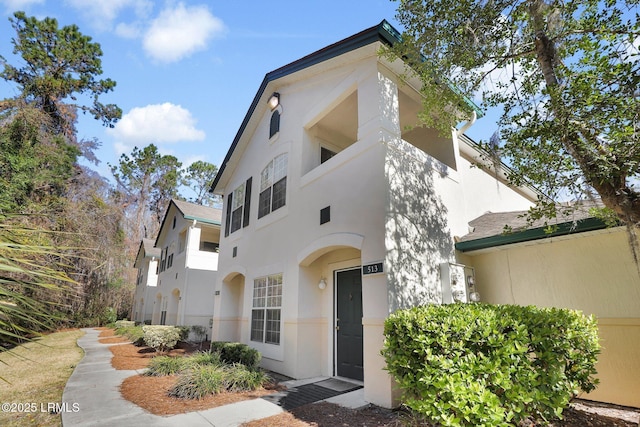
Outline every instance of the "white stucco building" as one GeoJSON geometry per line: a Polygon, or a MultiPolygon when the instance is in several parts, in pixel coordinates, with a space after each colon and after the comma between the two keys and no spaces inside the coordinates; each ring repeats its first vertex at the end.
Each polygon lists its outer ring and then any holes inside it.
{"type": "Polygon", "coordinates": [[[217,277],[221,219],[221,210],[178,200],[172,200],[168,207],[154,245],[160,252],[158,259],[158,284],[153,295],[152,324],[191,326],[197,325],[205,327],[208,332],[206,339],[211,337],[211,321],[213,314],[213,306],[214,288],[217,277]]]}
{"type": "Polygon", "coordinates": [[[531,190],[507,187],[500,172],[487,171],[471,166],[479,153],[476,143],[455,131],[446,138],[420,125],[416,114],[422,109],[418,80],[403,81],[404,67],[400,61],[391,63],[378,54],[381,47],[397,40],[397,32],[386,21],[282,67],[266,75],[227,154],[212,187],[214,192],[224,197],[221,246],[214,302],[213,339],[245,342],[262,352],[264,367],[295,378],[334,376],[363,381],[366,401],[387,407],[394,406],[397,395],[380,355],[384,319],[395,309],[450,299],[450,290],[442,287],[441,266],[457,262],[453,237],[468,234],[468,222],[487,211],[526,210],[537,196],[531,190]]]}
{"type": "Polygon", "coordinates": [[[136,288],[135,288],[133,309],[132,320],[140,323],[151,322],[153,311],[153,299],[157,285],[157,270],[158,260],[160,256],[160,250],[154,247],[154,240],[145,238],[141,241],[134,265],[137,270],[136,288]]]}

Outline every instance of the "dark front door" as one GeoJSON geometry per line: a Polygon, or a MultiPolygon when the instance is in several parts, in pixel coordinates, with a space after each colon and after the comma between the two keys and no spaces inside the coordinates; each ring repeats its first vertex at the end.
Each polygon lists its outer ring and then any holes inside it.
{"type": "Polygon", "coordinates": [[[337,347],[336,356],[336,370],[338,376],[359,380],[363,380],[363,336],[362,319],[363,315],[362,294],[362,283],[361,270],[359,268],[351,270],[336,272],[336,343],[337,347]]]}

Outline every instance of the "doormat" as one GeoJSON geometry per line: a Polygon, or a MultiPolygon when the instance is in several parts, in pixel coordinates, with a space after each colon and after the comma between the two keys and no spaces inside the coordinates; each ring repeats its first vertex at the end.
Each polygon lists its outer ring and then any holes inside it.
{"type": "Polygon", "coordinates": [[[289,389],[285,391],[261,397],[264,399],[281,407],[287,411],[307,404],[323,400],[343,394],[352,391],[363,388],[361,385],[354,384],[343,381],[332,379],[321,381],[317,383],[312,383],[289,389]]]}

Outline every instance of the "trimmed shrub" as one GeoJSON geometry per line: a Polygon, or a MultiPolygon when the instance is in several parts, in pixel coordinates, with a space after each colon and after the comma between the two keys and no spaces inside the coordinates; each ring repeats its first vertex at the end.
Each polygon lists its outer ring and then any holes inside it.
{"type": "Polygon", "coordinates": [[[174,348],[180,337],[180,331],[176,326],[162,325],[146,325],[142,327],[145,344],[159,352],[163,353],[170,349],[174,348]]]}
{"type": "Polygon", "coordinates": [[[256,350],[248,346],[249,345],[233,342],[211,342],[211,351],[220,353],[220,357],[225,363],[232,364],[239,363],[253,369],[257,369],[261,359],[261,354],[256,350]]]}
{"type": "Polygon", "coordinates": [[[382,352],[390,372],[404,391],[404,402],[408,407],[429,419],[444,426],[475,426],[480,425],[503,426],[515,425],[528,418],[549,420],[560,416],[572,397],[581,390],[587,392],[593,390],[598,381],[593,378],[599,348],[596,319],[575,311],[563,309],[475,304],[452,304],[419,307],[394,313],[385,322],[385,341],[382,352]]]}
{"type": "Polygon", "coordinates": [[[204,341],[207,334],[207,330],[204,326],[198,325],[192,325],[190,329],[193,334],[194,334],[196,343],[197,342],[202,342],[204,341]]]}
{"type": "Polygon", "coordinates": [[[188,341],[189,335],[191,328],[190,326],[178,325],[179,326],[175,326],[179,331],[180,334],[179,341],[188,341]]]}

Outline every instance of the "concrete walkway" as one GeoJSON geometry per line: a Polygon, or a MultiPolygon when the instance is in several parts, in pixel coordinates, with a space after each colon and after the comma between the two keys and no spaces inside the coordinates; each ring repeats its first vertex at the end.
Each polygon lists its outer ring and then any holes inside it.
{"type": "MultiPolygon", "coordinates": [[[[78,339],[78,345],[85,351],[85,356],[77,366],[67,383],[62,396],[63,407],[62,416],[63,427],[105,426],[154,426],[233,427],[249,421],[276,415],[285,410],[280,406],[261,398],[236,403],[206,410],[164,417],[151,414],[121,397],[119,387],[124,379],[142,372],[134,370],[116,370],[110,365],[112,355],[108,344],[98,343],[99,330],[86,328],[82,337],[78,339]]],[[[363,389],[350,392],[325,400],[325,401],[355,408],[364,406],[363,389]]],[[[326,377],[312,379],[282,383],[290,389],[326,380],[326,377]]]]}

